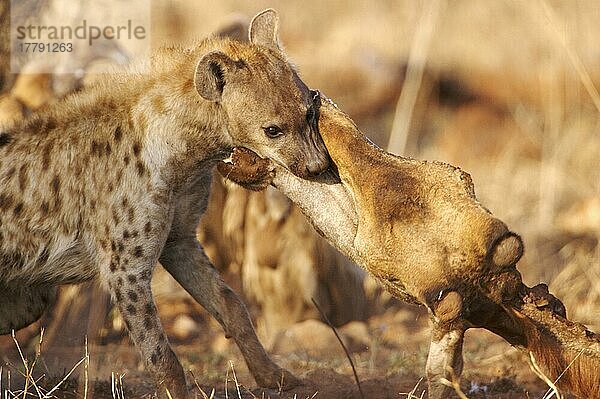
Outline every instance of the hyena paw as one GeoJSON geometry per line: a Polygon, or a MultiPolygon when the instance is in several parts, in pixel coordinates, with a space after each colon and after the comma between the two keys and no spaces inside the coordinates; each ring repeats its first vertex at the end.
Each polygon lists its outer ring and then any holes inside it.
{"type": "Polygon", "coordinates": [[[303,384],[302,380],[293,375],[292,373],[287,370],[282,368],[278,368],[278,369],[270,373],[266,373],[255,376],[256,383],[261,387],[274,389],[281,390],[285,391],[296,387],[303,384]]]}

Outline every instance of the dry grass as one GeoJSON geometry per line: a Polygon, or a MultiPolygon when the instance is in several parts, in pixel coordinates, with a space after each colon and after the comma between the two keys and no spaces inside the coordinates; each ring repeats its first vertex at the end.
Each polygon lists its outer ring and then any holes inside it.
{"type": "MultiPolygon", "coordinates": [[[[26,355],[13,332],[12,337],[16,349],[19,355],[20,364],[7,363],[0,367],[0,399],[24,399],[28,398],[43,399],[60,399],[66,396],[87,399],[95,396],[93,394],[88,396],[92,386],[89,369],[90,355],[86,340],[83,357],[78,361],[55,383],[49,384],[50,380],[47,376],[57,374],[54,370],[39,371],[39,364],[43,363],[43,343],[44,331],[42,328],[33,361],[26,355]],[[15,384],[13,380],[16,373],[23,381],[19,384],[15,384]],[[79,380],[78,388],[74,391],[73,380],[79,380]],[[75,374],[83,368],[83,372],[75,374]]],[[[230,360],[223,379],[223,394],[226,399],[312,399],[317,397],[318,391],[308,396],[286,395],[280,388],[274,395],[262,393],[258,396],[242,384],[238,379],[233,361],[230,360]]],[[[136,394],[126,394],[125,373],[111,372],[110,383],[110,398],[115,399],[137,399],[136,394]]],[[[196,389],[196,394],[205,399],[216,399],[217,388],[211,388],[207,391],[201,387],[194,374],[189,371],[196,389]]],[[[102,398],[107,397],[107,393],[99,393],[102,398]]],[[[167,390],[166,395],[170,399],[171,395],[167,390]]],[[[150,394],[142,397],[155,397],[150,394]]]]}
{"type": "Polygon", "coordinates": [[[425,394],[425,390],[422,390],[420,396],[416,396],[416,393],[419,386],[423,380],[423,378],[421,378],[415,385],[411,391],[407,393],[400,393],[400,395],[406,395],[406,399],[423,399],[425,394]]]}
{"type": "MultiPolygon", "coordinates": [[[[0,399],[16,399],[35,398],[39,399],[62,398],[90,398],[95,397],[117,399],[135,399],[141,397],[150,398],[152,394],[146,393],[140,396],[135,386],[139,381],[127,382],[125,373],[112,372],[110,378],[110,386],[100,391],[97,386],[95,395],[88,396],[88,392],[93,391],[94,371],[88,371],[90,355],[87,346],[81,349],[85,355],[58,379],[47,377],[57,374],[55,370],[39,371],[39,365],[43,365],[43,331],[32,360],[28,358],[15,337],[12,339],[19,354],[20,364],[7,364],[3,371],[0,367],[0,377],[9,376],[4,379],[0,378],[0,399]],[[18,386],[14,382],[14,374],[22,377],[18,386]]],[[[229,359],[227,368],[221,376],[221,387],[202,387],[194,374],[190,372],[191,379],[195,385],[195,394],[204,399],[228,398],[235,399],[310,399],[322,397],[328,399],[334,397],[330,392],[323,396],[319,396],[318,384],[308,395],[305,390],[300,393],[278,391],[252,391],[240,381],[234,362],[229,359]]],[[[563,398],[556,388],[557,381],[551,381],[546,377],[533,358],[530,359],[532,369],[538,377],[548,385],[549,389],[544,395],[542,399],[563,398]]],[[[345,360],[338,358],[339,366],[334,359],[315,361],[311,368],[325,370],[334,367],[340,375],[347,373],[347,368],[341,367],[345,360]]],[[[467,378],[461,385],[456,377],[443,382],[452,388],[460,399],[482,397],[478,395],[468,397],[464,390],[471,381],[467,378]]],[[[378,369],[369,372],[368,361],[364,360],[358,363],[365,374],[369,374],[368,381],[370,385],[364,397],[371,397],[373,390],[372,378],[383,377],[378,369]]],[[[420,378],[409,393],[398,392],[399,396],[404,396],[408,399],[424,399],[426,389],[420,389],[424,378],[420,378]]],[[[412,363],[412,369],[421,369],[422,362],[412,363]]],[[[245,369],[244,375],[249,378],[245,369]]],[[[407,380],[413,379],[407,376],[407,380]]]]}
{"type": "Polygon", "coordinates": [[[3,386],[1,378],[3,374],[0,366],[0,396],[9,399],[13,399],[33,397],[40,399],[44,399],[55,398],[61,387],[82,364],[84,368],[84,399],[87,399],[88,385],[89,381],[87,372],[89,365],[89,355],[87,349],[87,340],[85,348],[85,356],[74,365],[63,377],[58,383],[49,388],[45,388],[40,382],[44,379],[45,373],[35,377],[36,371],[36,366],[41,357],[44,332],[42,328],[40,336],[33,361],[25,356],[16,338],[14,331],[12,333],[12,338],[20,357],[21,363],[19,366],[10,364],[6,364],[8,368],[7,372],[8,380],[5,387],[3,386]],[[11,371],[18,374],[24,379],[23,386],[18,388],[11,387],[11,371]]]}

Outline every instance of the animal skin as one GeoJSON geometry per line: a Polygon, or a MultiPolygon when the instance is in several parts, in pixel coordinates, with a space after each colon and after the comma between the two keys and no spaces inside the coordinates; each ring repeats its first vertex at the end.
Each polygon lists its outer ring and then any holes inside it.
{"type": "Polygon", "coordinates": [[[57,285],[99,279],[112,295],[162,397],[188,398],[184,371],[171,348],[157,314],[150,283],[154,267],[159,260],[174,278],[221,323],[227,336],[235,339],[258,385],[266,387],[292,386],[299,381],[272,361],[257,338],[244,304],[219,276],[196,239],[195,232],[199,218],[205,210],[213,167],[236,146],[245,146],[291,170],[294,175],[309,177],[329,168],[328,153],[317,131],[313,97],[277,45],[277,14],[269,9],[255,16],[250,26],[250,43],[245,44],[221,38],[206,39],[191,49],[165,48],[153,57],[149,75],[126,72],[109,76],[106,80],[57,102],[0,133],[0,333],[5,334],[36,321],[54,298],[57,285]]]}
{"type": "Polygon", "coordinates": [[[462,371],[462,349],[464,332],[471,327],[487,328],[512,344],[531,353],[553,381],[565,370],[558,384],[582,398],[600,398],[600,337],[581,326],[567,320],[564,307],[542,284],[532,288],[525,286],[515,265],[524,252],[521,240],[477,201],[470,176],[456,167],[444,163],[419,161],[389,154],[372,144],[359,130],[351,119],[326,100],[321,107],[318,127],[342,181],[329,177],[309,181],[299,179],[269,160],[262,160],[248,149],[236,148],[229,163],[217,166],[220,172],[239,184],[258,190],[270,182],[299,206],[317,230],[345,255],[368,271],[395,297],[426,306],[430,312],[432,325],[431,342],[426,368],[429,385],[429,398],[438,399],[449,397],[451,388],[441,382],[442,377],[450,381],[462,371]]]}

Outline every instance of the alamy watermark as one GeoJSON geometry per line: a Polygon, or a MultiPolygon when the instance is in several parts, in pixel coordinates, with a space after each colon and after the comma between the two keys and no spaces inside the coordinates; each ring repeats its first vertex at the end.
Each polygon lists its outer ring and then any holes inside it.
{"type": "Polygon", "coordinates": [[[11,0],[11,72],[52,73],[82,73],[91,68],[96,72],[108,72],[114,70],[114,64],[125,64],[136,61],[141,65],[137,70],[143,72],[144,59],[150,56],[150,0],[49,0],[43,9],[36,9],[37,2],[22,0],[11,0]]]}

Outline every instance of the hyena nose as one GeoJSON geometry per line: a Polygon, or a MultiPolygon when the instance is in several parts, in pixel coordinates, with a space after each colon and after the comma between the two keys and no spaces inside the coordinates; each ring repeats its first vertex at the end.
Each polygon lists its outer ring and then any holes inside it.
{"type": "Polygon", "coordinates": [[[328,156],[319,156],[309,160],[306,164],[306,171],[308,176],[314,177],[318,176],[324,172],[329,168],[330,164],[328,156]]]}

